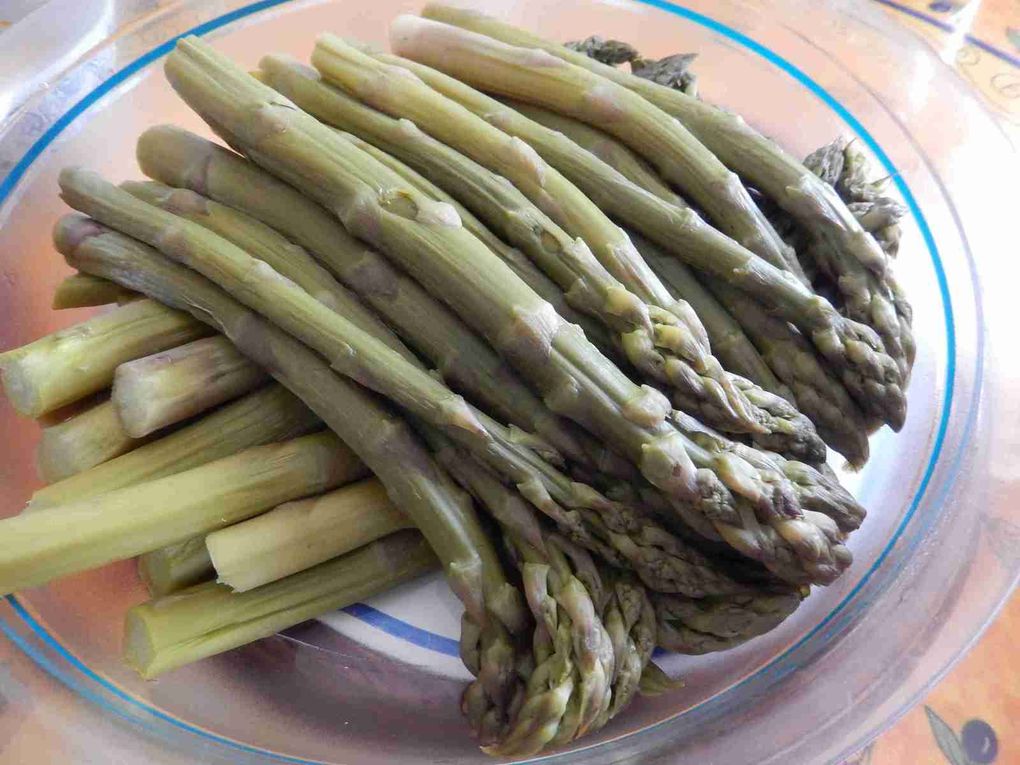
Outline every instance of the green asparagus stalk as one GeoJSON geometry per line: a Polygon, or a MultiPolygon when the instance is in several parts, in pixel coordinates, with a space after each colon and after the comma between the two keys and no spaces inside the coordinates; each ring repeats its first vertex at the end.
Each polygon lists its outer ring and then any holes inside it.
{"type": "Polygon", "coordinates": [[[215,577],[215,571],[206,547],[204,535],[177,542],[139,556],[138,561],[138,574],[153,598],[159,598],[211,580],[215,577]]]}
{"type": "Polygon", "coordinates": [[[47,483],[54,483],[98,465],[129,451],[140,444],[124,428],[112,403],[107,400],[95,405],[58,424],[43,427],[36,453],[36,463],[40,478],[47,483]]]}
{"type": "Polygon", "coordinates": [[[14,407],[21,414],[37,418],[109,386],[118,364],[190,341],[209,334],[204,325],[185,315],[154,302],[138,300],[42,338],[22,347],[0,354],[0,369],[6,394],[14,407]]]}
{"type": "Polygon", "coordinates": [[[748,249],[779,268],[784,268],[796,258],[749,196],[740,179],[682,125],[636,93],[586,69],[532,48],[520,48],[455,26],[404,14],[391,23],[391,45],[396,53],[436,67],[475,87],[563,112],[615,135],[657,167],[660,173],[709,215],[718,227],[748,249]]]}
{"type": "Polygon", "coordinates": [[[234,243],[257,259],[270,265],[273,269],[299,286],[318,301],[332,310],[344,313],[358,327],[377,336],[395,350],[413,360],[413,355],[378,317],[361,303],[356,296],[344,287],[302,247],[291,242],[275,230],[242,212],[185,189],[177,189],[155,182],[125,182],[121,187],[143,201],[196,223],[234,243]]]}
{"type": "Polygon", "coordinates": [[[614,683],[612,703],[608,711],[608,719],[612,718],[634,698],[641,688],[641,682],[648,672],[655,672],[651,657],[657,642],[657,627],[655,611],[648,590],[627,573],[606,569],[607,597],[602,613],[602,619],[610,636],[613,647],[616,665],[616,679],[614,683]]]}
{"type": "Polygon", "coordinates": [[[725,596],[698,600],[674,595],[652,594],[657,620],[657,637],[659,646],[667,650],[690,655],[698,655],[730,649],[773,630],[795,611],[804,598],[803,592],[725,596]]]}
{"type": "Polygon", "coordinates": [[[670,289],[688,301],[701,317],[708,333],[713,351],[719,358],[726,369],[755,382],[765,390],[793,401],[793,394],[776,376],[745,333],[743,328],[709,291],[705,288],[686,264],[664,252],[654,244],[632,232],[631,237],[648,263],[660,276],[670,289]]]}
{"type": "MultiPolygon", "coordinates": [[[[459,190],[465,203],[471,204],[492,223],[501,227],[501,233],[544,266],[550,275],[557,274],[568,296],[581,285],[600,285],[604,297],[622,288],[592,258],[574,257],[575,266],[569,269],[565,255],[577,249],[559,228],[512,186],[471,160],[402,121],[384,116],[319,81],[316,73],[288,59],[267,56],[261,63],[263,79],[319,118],[337,126],[356,131],[377,142],[384,149],[412,162],[432,179],[441,180],[451,192],[459,190]],[[553,252],[549,243],[559,241],[560,253],[553,252]]],[[[669,326],[656,326],[650,331],[630,332],[621,339],[633,363],[653,379],[676,386],[675,402],[726,431],[775,433],[789,441],[790,421],[773,422],[773,413],[755,408],[707,351],[699,321],[697,335],[684,338],[669,354],[653,348],[657,338],[677,335],[669,326]]],[[[507,156],[495,148],[513,140],[419,83],[404,85],[406,78],[396,78],[393,88],[410,93],[392,94],[386,101],[400,104],[403,112],[420,120],[424,110],[439,115],[445,105],[447,118],[466,120],[483,139],[489,138],[487,157],[507,156]],[[416,97],[421,103],[417,109],[408,109],[416,97]]],[[[377,72],[386,68],[358,52],[333,40],[320,43],[319,66],[330,75],[351,77],[365,69],[377,72]]],[[[817,459],[822,444],[815,436],[809,446],[815,451],[798,453],[804,459],[817,459]]],[[[609,326],[620,325],[617,316],[604,310],[599,315],[609,326]]],[[[800,425],[807,425],[806,433],[795,432],[796,438],[812,440],[811,426],[802,419],[800,425]]],[[[431,121],[422,126],[436,133],[444,130],[431,121]]],[[[546,182],[547,194],[556,188],[546,182]]],[[[656,306],[649,306],[652,315],[656,306]]]]}
{"type": "Polygon", "coordinates": [[[674,411],[670,417],[679,430],[707,450],[716,454],[732,453],[759,469],[763,475],[778,473],[789,482],[800,506],[807,512],[818,512],[834,520],[840,532],[823,520],[818,525],[835,541],[842,541],[839,532],[847,533],[860,527],[865,515],[865,510],[841,484],[833,472],[824,463],[814,467],[794,460],[788,460],[778,454],[766,452],[749,447],[743,443],[732,441],[682,412],[674,411]]]}
{"type": "Polygon", "coordinates": [[[635,583],[631,605],[647,609],[644,615],[637,613],[629,624],[616,607],[606,608],[611,596],[615,607],[620,605],[604,577],[615,578],[606,566],[597,564],[586,552],[559,535],[544,529],[522,496],[502,485],[497,478],[442,438],[431,441],[439,459],[459,482],[488,508],[499,523],[521,574],[537,625],[535,642],[548,654],[535,672],[523,707],[551,704],[561,715],[555,735],[547,742],[542,740],[551,727],[528,724],[510,733],[501,747],[490,750],[491,754],[524,754],[537,752],[546,742],[556,747],[603,726],[614,714],[629,703],[655,643],[654,610],[642,586],[635,583]],[[640,645],[624,638],[637,621],[650,630],[640,645]],[[600,616],[608,610],[614,630],[612,636],[600,616]]]}
{"type": "MultiPolygon", "coordinates": [[[[499,561],[469,503],[418,442],[403,420],[387,411],[369,392],[333,373],[324,360],[244,307],[197,273],[168,261],[153,249],[87,220],[71,215],[58,224],[55,239],[70,264],[190,311],[211,323],[254,361],[267,369],[358,452],[366,464],[384,484],[390,497],[418,526],[441,561],[451,587],[466,606],[461,649],[466,661],[479,656],[479,663],[468,663],[501,719],[510,715],[509,705],[518,682],[513,668],[527,657],[517,655],[511,637],[527,630],[529,619],[518,590],[506,580],[499,561]]],[[[149,209],[157,218],[166,215],[107,183],[106,190],[133,206],[149,209]]],[[[205,231],[184,220],[178,220],[180,230],[205,231]]],[[[340,317],[301,291],[313,305],[335,317],[340,317]]],[[[253,272],[274,273],[257,267],[255,260],[245,255],[253,272]]],[[[408,363],[403,357],[376,341],[401,364],[408,363]]],[[[224,241],[207,231],[204,238],[224,241]]],[[[290,286],[276,274],[273,279],[290,286]]],[[[173,239],[162,238],[164,246],[173,239]]]]}
{"type": "Polygon", "coordinates": [[[210,337],[120,365],[115,372],[111,395],[111,400],[124,430],[134,438],[140,438],[164,427],[179,422],[253,390],[268,380],[266,373],[247,360],[224,337],[210,337]]]}
{"type": "Polygon", "coordinates": [[[309,432],[319,426],[319,421],[303,404],[284,389],[274,385],[258,390],[178,430],[120,456],[34,492],[26,511],[31,511],[62,505],[185,471],[254,446],[293,438],[309,432]]]}
{"type": "Polygon", "coordinates": [[[586,69],[632,90],[678,120],[724,163],[778,202],[782,208],[839,250],[847,252],[876,273],[884,270],[885,258],[875,243],[866,236],[842,202],[799,162],[736,115],[723,111],[699,99],[601,63],[585,55],[474,11],[430,2],[423,11],[423,15],[495,38],[511,45],[543,50],[560,59],[586,69]]]}
{"type": "Polygon", "coordinates": [[[333,216],[305,197],[246,160],[199,137],[176,128],[162,127],[150,129],[138,140],[138,158],[145,172],[170,184],[203,191],[222,204],[229,205],[276,229],[308,250],[338,278],[381,314],[414,349],[438,368],[444,379],[499,418],[543,439],[568,461],[619,476],[629,476],[626,464],[570,422],[552,414],[480,338],[465,326],[455,315],[404,274],[390,266],[384,258],[352,238],[333,216]]]}
{"type": "Polygon", "coordinates": [[[562,134],[612,168],[636,185],[652,193],[669,204],[683,208],[688,206],[686,201],[662,180],[661,176],[642,157],[616,138],[584,122],[554,111],[519,100],[503,98],[502,103],[538,124],[562,134]]]}
{"type": "Polygon", "coordinates": [[[696,269],[728,283],[762,303],[770,311],[799,327],[833,368],[862,408],[898,429],[906,414],[902,380],[897,363],[887,355],[877,335],[868,327],[844,318],[822,297],[705,224],[691,209],[679,208],[642,189],[555,130],[550,130],[453,78],[424,65],[387,54],[372,53],[378,60],[408,69],[427,84],[503,130],[523,140],[564,173],[604,210],[696,269]]]}
{"type": "Polygon", "coordinates": [[[436,565],[435,557],[417,531],[401,531],[320,565],[244,593],[233,592],[226,586],[211,582],[136,606],[128,612],[125,623],[125,661],[145,679],[152,679],[168,671],[275,634],[279,631],[369,597],[427,572],[436,565]]]}
{"type": "MultiPolygon", "coordinates": [[[[858,408],[849,397],[843,385],[824,369],[806,341],[788,324],[769,315],[734,289],[715,279],[706,279],[718,294],[718,299],[703,286],[683,263],[663,252],[652,243],[632,231],[629,235],[641,254],[674,293],[686,300],[695,308],[706,327],[713,350],[727,369],[754,381],[766,390],[793,401],[814,423],[825,441],[843,454],[852,465],[863,465],[868,455],[867,432],[858,408]],[[782,379],[782,383],[745,333],[751,334],[782,379]]],[[[603,151],[604,162],[625,175],[628,167],[637,166],[628,149],[611,138],[575,120],[534,107],[513,102],[512,106],[533,119],[589,146],[611,147],[603,151]]],[[[633,172],[627,177],[638,186],[665,199],[657,187],[662,185],[654,175],[645,177],[633,172]]]]}
{"type": "Polygon", "coordinates": [[[53,310],[98,306],[113,303],[122,303],[134,298],[133,294],[106,280],[83,274],[76,273],[69,276],[60,282],[55,290],[52,305],[53,310]]]}
{"type": "MultiPolygon", "coordinates": [[[[561,409],[616,441],[667,494],[693,501],[685,510],[704,513],[728,542],[750,554],[774,560],[786,571],[802,564],[809,580],[830,581],[847,564],[844,554],[832,546],[826,530],[798,518],[792,491],[772,474],[766,479],[731,454],[717,462],[674,428],[662,428],[669,406],[654,389],[638,389],[521,283],[473,237],[465,233],[450,209],[423,197],[336,134],[290,106],[202,43],[187,39],[166,62],[172,84],[214,125],[246,131],[249,154],[330,205],[349,225],[390,252],[461,313],[484,324],[487,336],[515,360],[561,409]],[[754,504],[770,531],[762,535],[751,531],[752,514],[728,489],[754,504]],[[260,119],[234,122],[237,110],[260,119]],[[314,185],[306,181],[309,166],[316,167],[314,185]],[[709,470],[692,470],[695,461],[709,470]],[[275,125],[267,134],[265,120],[275,125]],[[484,263],[484,276],[475,270],[484,263]]],[[[313,301],[300,289],[251,264],[251,257],[215,237],[132,200],[91,174],[66,170],[62,176],[64,197],[73,204],[162,247],[164,251],[220,279],[329,358],[338,370],[368,381],[423,420],[441,429],[474,454],[492,444],[493,435],[480,425],[479,415],[438,383],[313,301]],[[351,359],[348,348],[364,350],[351,359]]]]}
{"type": "Polygon", "coordinates": [[[238,592],[248,591],[312,567],[412,525],[409,519],[391,503],[382,484],[377,479],[367,479],[322,495],[286,503],[262,515],[209,534],[204,540],[218,580],[238,592]]]}
{"type": "Polygon", "coordinates": [[[713,281],[712,290],[728,311],[744,328],[772,369],[790,388],[800,409],[810,418],[826,443],[845,457],[850,465],[858,468],[866,464],[869,454],[868,433],[869,427],[864,416],[843,385],[822,365],[807,341],[797,332],[728,285],[713,281]]]}
{"type": "MultiPolygon", "coordinates": [[[[906,211],[898,202],[882,195],[889,178],[873,179],[873,172],[867,158],[853,143],[839,139],[815,151],[805,159],[805,166],[832,187],[866,232],[874,235],[882,250],[895,253],[899,237],[897,222],[906,211]]],[[[804,257],[833,284],[844,299],[843,310],[852,316],[861,312],[863,306],[880,301],[891,302],[900,326],[900,337],[904,347],[905,367],[904,375],[908,376],[916,351],[915,342],[911,332],[912,309],[902,293],[891,271],[887,269],[880,274],[868,273],[866,279],[860,275],[861,266],[825,240],[810,241],[810,237],[801,248],[804,257]]]]}
{"type": "Polygon", "coordinates": [[[288,500],[320,492],[344,482],[363,469],[352,453],[331,434],[306,436],[281,444],[255,447],[186,472],[76,502],[0,520],[0,533],[6,542],[0,550],[0,592],[7,594],[114,561],[125,559],[243,519],[288,500]]]}

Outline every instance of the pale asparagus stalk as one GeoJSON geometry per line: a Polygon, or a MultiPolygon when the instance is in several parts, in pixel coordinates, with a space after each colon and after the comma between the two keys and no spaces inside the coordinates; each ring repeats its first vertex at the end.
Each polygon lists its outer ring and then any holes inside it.
{"type": "Polygon", "coordinates": [[[36,453],[36,464],[40,479],[49,484],[55,483],[112,459],[138,446],[139,442],[126,431],[111,401],[105,400],[75,415],[60,423],[43,427],[36,453]]]}
{"type": "Polygon", "coordinates": [[[215,574],[205,543],[205,536],[196,536],[179,543],[174,543],[139,556],[137,565],[139,577],[146,586],[151,597],[158,598],[213,579],[215,574]]]}
{"type": "Polygon", "coordinates": [[[37,340],[25,346],[0,354],[0,369],[6,394],[14,407],[21,414],[37,418],[109,386],[119,364],[208,335],[208,328],[191,317],[150,300],[138,300],[37,340]]]}
{"type": "Polygon", "coordinates": [[[546,128],[463,83],[425,65],[387,54],[371,53],[381,61],[410,70],[430,86],[505,131],[521,138],[570,178],[603,209],[698,270],[729,283],[760,302],[764,307],[801,328],[864,409],[898,429],[906,412],[902,378],[897,362],[886,354],[877,335],[869,327],[843,318],[826,300],[707,225],[693,211],[672,205],[639,187],[558,132],[546,128]]]}
{"type": "Polygon", "coordinates": [[[375,335],[393,349],[411,359],[413,355],[375,314],[364,306],[356,296],[342,285],[302,247],[291,242],[275,230],[242,212],[218,203],[192,191],[173,188],[157,182],[124,182],[121,187],[143,201],[198,224],[231,241],[257,259],[270,265],[273,269],[299,286],[320,303],[335,311],[342,312],[358,327],[375,335]]]}
{"type": "Polygon", "coordinates": [[[84,274],[76,273],[67,277],[60,282],[55,290],[51,307],[55,310],[98,306],[113,303],[121,303],[133,299],[136,295],[107,280],[84,274]]]}
{"type": "Polygon", "coordinates": [[[322,495],[285,503],[264,514],[206,535],[205,544],[219,582],[238,592],[247,591],[312,567],[402,529],[414,527],[408,517],[391,503],[384,487],[377,479],[367,479],[322,495]]]}
{"type": "Polygon", "coordinates": [[[631,475],[626,463],[567,420],[553,414],[494,353],[488,344],[463,324],[459,318],[417,284],[363,244],[353,239],[335,218],[318,205],[243,158],[181,129],[164,126],[145,131],[138,143],[138,159],[145,173],[170,184],[207,193],[211,198],[244,212],[281,232],[305,248],[384,317],[423,356],[438,368],[444,379],[499,418],[547,441],[561,456],[583,467],[619,476],[631,475]]]}
{"type": "Polygon", "coordinates": [[[322,424],[300,401],[279,386],[271,385],[249,394],[174,432],[88,470],[36,491],[33,495],[26,512],[65,504],[136,484],[150,481],[190,469],[253,446],[289,439],[307,433],[322,424]]]}
{"type": "Polygon", "coordinates": [[[736,115],[717,108],[699,99],[594,60],[583,54],[477,12],[431,2],[423,11],[423,15],[484,34],[512,45],[543,50],[563,60],[587,69],[632,90],[677,119],[720,159],[756,187],[764,191],[800,222],[839,249],[853,256],[870,269],[880,272],[884,270],[886,259],[875,243],[869,239],[838,197],[799,162],[736,115]]]}
{"type": "MultiPolygon", "coordinates": [[[[585,258],[553,222],[503,179],[407,123],[381,114],[323,83],[314,71],[282,57],[265,57],[261,63],[263,79],[316,116],[336,126],[354,130],[410,162],[474,208],[551,275],[556,274],[568,295],[580,283],[608,294],[621,288],[592,258],[585,258]],[[552,248],[557,241],[559,253],[552,248]]],[[[756,407],[708,352],[700,320],[697,334],[679,334],[679,326],[655,326],[648,339],[640,329],[625,334],[621,341],[633,363],[652,380],[675,387],[674,403],[728,432],[766,433],[787,441],[800,458],[815,461],[825,450],[806,421],[800,420],[804,433],[771,410],[756,407]],[[669,353],[660,347],[670,345],[669,353]]],[[[479,141],[490,147],[487,158],[504,156],[497,147],[513,140],[420,83],[407,83],[407,78],[396,78],[387,82],[387,89],[399,90],[384,99],[388,111],[411,115],[420,120],[427,110],[437,117],[421,127],[448,138],[449,120],[467,121],[463,135],[478,134],[459,146],[468,148],[479,141]]],[[[351,78],[375,76],[388,68],[334,40],[324,40],[317,49],[316,63],[330,76],[350,84],[351,78]]],[[[648,307],[651,318],[655,309],[673,300],[657,279],[658,290],[667,297],[648,307]]],[[[554,191],[553,172],[547,168],[542,181],[548,192],[554,191]]],[[[605,312],[598,314],[610,327],[619,324],[618,316],[605,312]]],[[[574,188],[574,197],[564,193],[555,197],[559,203],[580,196],[574,188]]],[[[578,204],[577,218],[586,207],[578,204]]],[[[638,253],[633,256],[647,270],[638,253]]],[[[633,277],[624,284],[634,286],[633,277]]],[[[692,313],[685,303],[683,312],[692,313]]],[[[365,86],[356,91],[365,94],[365,86]]]]}
{"type": "Polygon", "coordinates": [[[427,572],[437,566],[436,558],[418,532],[402,531],[309,569],[245,593],[232,592],[228,586],[210,582],[133,607],[126,616],[124,639],[125,662],[146,679],[152,679],[168,671],[275,634],[289,627],[370,597],[427,572]]]}
{"type": "Polygon", "coordinates": [[[520,48],[468,30],[427,19],[402,14],[391,23],[390,38],[394,52],[446,71],[472,86],[560,111],[615,135],[658,168],[659,172],[709,215],[719,229],[778,268],[785,268],[796,258],[752,200],[739,178],[681,124],[632,91],[588,70],[539,50],[520,48]]]}
{"type": "Polygon", "coordinates": [[[226,338],[217,336],[203,339],[120,365],[115,372],[111,395],[111,399],[125,431],[133,437],[140,438],[166,426],[179,422],[249,392],[267,381],[268,375],[241,355],[226,338]]]}
{"type": "Polygon", "coordinates": [[[179,474],[72,503],[0,520],[0,533],[5,543],[0,549],[0,593],[5,594],[46,583],[54,579],[127,558],[242,520],[290,499],[319,493],[346,481],[363,470],[360,460],[330,432],[278,444],[256,447],[179,474]]]}
{"type": "MultiPolygon", "coordinates": [[[[59,223],[54,238],[68,262],[81,270],[103,276],[190,311],[216,327],[250,357],[296,394],[349,444],[355,445],[366,464],[385,485],[393,502],[412,518],[442,562],[449,583],[465,607],[460,651],[467,667],[482,680],[482,687],[501,721],[513,712],[509,705],[519,684],[514,669],[528,658],[517,654],[511,637],[528,629],[529,618],[519,591],[506,579],[497,556],[473,512],[469,501],[434,462],[400,417],[395,416],[367,391],[333,373],[323,359],[240,304],[199,274],[167,260],[151,248],[79,216],[68,216],[59,223]]],[[[158,215],[164,214],[108,184],[109,190],[158,215]]],[[[375,341],[402,364],[409,363],[383,343],[375,341]]],[[[312,305],[340,318],[302,291],[312,305]]],[[[205,231],[181,219],[179,226],[205,231]]],[[[205,237],[223,242],[208,231],[205,237]]],[[[250,266],[258,262],[245,255],[250,266]]]]}
{"type": "MultiPolygon", "coordinates": [[[[204,117],[233,137],[251,156],[331,206],[347,224],[397,258],[467,318],[481,324],[490,338],[564,411],[617,442],[667,494],[694,502],[683,510],[701,512],[732,545],[784,568],[803,564],[806,576],[830,582],[849,561],[849,555],[824,527],[799,517],[790,487],[776,474],[763,475],[732,454],[715,460],[672,427],[663,428],[670,407],[654,389],[639,389],[520,282],[475,238],[463,230],[453,209],[422,196],[377,162],[230,63],[205,44],[189,38],[181,41],[165,66],[172,84],[204,117]],[[753,502],[776,538],[753,534],[750,510],[727,487],[753,502]],[[694,459],[709,470],[694,470],[694,459]]],[[[388,396],[473,450],[486,445],[491,438],[459,397],[309,298],[305,293],[270,270],[254,267],[249,256],[201,229],[134,200],[94,175],[80,171],[65,171],[61,177],[65,199],[216,276],[332,359],[336,368],[385,389],[388,396]],[[354,346],[365,350],[351,359],[354,346]]]]}

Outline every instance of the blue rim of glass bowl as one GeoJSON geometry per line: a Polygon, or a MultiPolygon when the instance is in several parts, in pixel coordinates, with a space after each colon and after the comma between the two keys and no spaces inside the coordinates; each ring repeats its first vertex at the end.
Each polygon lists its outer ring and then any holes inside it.
{"type": "MultiPolygon", "coordinates": [[[[785,652],[735,686],[730,691],[769,671],[832,622],[850,603],[880,567],[914,515],[930,483],[943,448],[953,401],[956,369],[956,330],[946,275],[934,236],[911,190],[882,146],[850,111],[805,72],[763,44],[710,17],[664,0],[637,0],[643,4],[668,12],[711,30],[752,51],[796,80],[835,112],[870,149],[896,185],[920,231],[932,261],[943,306],[947,345],[947,362],[943,405],[931,454],[919,486],[902,521],[880,555],[850,593],[824,619],[785,652]]],[[[262,0],[242,7],[197,26],[165,42],[128,64],[93,89],[52,124],[0,183],[0,205],[7,199],[20,179],[39,156],[77,117],[131,76],[170,52],[180,37],[205,35],[252,14],[286,4],[292,0],[262,0]]],[[[137,699],[96,673],[70,652],[32,616],[18,597],[10,594],[5,599],[14,611],[44,644],[67,663],[119,699],[185,731],[247,753],[271,756],[283,762],[317,765],[315,761],[292,757],[238,742],[186,722],[137,699]]],[[[354,605],[347,612],[397,637],[447,654],[456,641],[423,630],[363,604],[354,605]]],[[[126,713],[66,673],[45,654],[1,619],[0,630],[45,670],[106,710],[144,725],[145,721],[126,713]]],[[[977,362],[980,374],[982,353],[979,346],[977,362]]],[[[964,430],[965,440],[970,431],[969,423],[964,430]]]]}

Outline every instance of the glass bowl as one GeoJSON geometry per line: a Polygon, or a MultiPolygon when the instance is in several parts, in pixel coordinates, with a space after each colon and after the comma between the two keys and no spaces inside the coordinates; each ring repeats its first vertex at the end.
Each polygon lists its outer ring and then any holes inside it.
{"type": "MultiPolygon", "coordinates": [[[[703,97],[735,110],[799,156],[841,134],[855,137],[887,172],[910,212],[896,270],[915,307],[918,361],[909,392],[909,418],[901,433],[878,432],[867,468],[843,477],[870,511],[865,527],[851,539],[856,566],[835,585],[816,592],[783,627],[732,652],[696,658],[663,656],[664,667],[687,680],[685,689],[656,699],[641,699],[597,736],[544,760],[562,763],[654,762],[825,763],[849,755],[915,702],[976,639],[1011,590],[1020,561],[1020,528],[1012,510],[1018,450],[1017,407],[1008,391],[1018,372],[1011,334],[1017,326],[1015,235],[1017,156],[1004,135],[945,62],[871,3],[807,0],[743,3],[733,0],[616,2],[479,1],[474,5],[560,40],[598,33],[630,41],[651,56],[695,50],[703,97]]],[[[483,761],[457,711],[463,673],[452,653],[457,630],[457,605],[434,578],[146,684],[120,663],[120,627],[125,608],[146,598],[129,561],[9,597],[0,606],[0,630],[43,669],[168,752],[201,762],[458,763],[483,761]]],[[[84,317],[84,311],[52,312],[49,297],[66,268],[49,243],[51,226],[62,212],[55,176],[65,164],[84,164],[114,179],[136,177],[133,139],[152,123],[172,122],[206,132],[164,81],[159,64],[179,34],[203,34],[248,67],[270,50],[307,57],[320,30],[382,43],[393,15],[417,9],[418,0],[359,2],[164,2],[97,0],[73,7],[76,47],[49,51],[50,37],[0,40],[5,59],[26,62],[0,131],[0,348],[15,346],[84,317]]],[[[37,484],[31,455],[38,429],[2,404],[1,515],[16,514],[37,484]]],[[[131,753],[109,751],[100,759],[132,761],[131,753]]],[[[56,735],[74,738],[73,724],[56,735]]]]}

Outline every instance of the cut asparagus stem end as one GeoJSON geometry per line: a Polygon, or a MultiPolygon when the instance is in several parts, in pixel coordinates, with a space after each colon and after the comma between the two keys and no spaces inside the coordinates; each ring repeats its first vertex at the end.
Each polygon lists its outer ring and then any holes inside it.
{"type": "Polygon", "coordinates": [[[132,608],[126,616],[124,638],[125,662],[146,679],[152,679],[168,671],[272,635],[287,628],[379,593],[434,569],[438,565],[434,555],[416,530],[399,532],[312,568],[245,593],[235,593],[224,585],[210,582],[132,608]]]}

